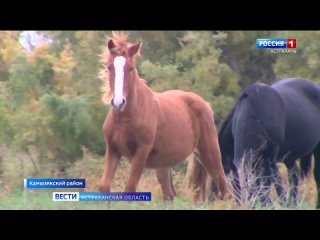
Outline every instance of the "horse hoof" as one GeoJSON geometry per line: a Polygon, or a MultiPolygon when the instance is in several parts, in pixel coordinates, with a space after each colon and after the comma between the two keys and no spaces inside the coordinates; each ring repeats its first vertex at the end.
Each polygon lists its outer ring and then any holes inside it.
{"type": "Polygon", "coordinates": [[[167,196],[166,198],[165,196],[163,200],[166,202],[172,202],[174,198],[174,196],[167,196]]]}

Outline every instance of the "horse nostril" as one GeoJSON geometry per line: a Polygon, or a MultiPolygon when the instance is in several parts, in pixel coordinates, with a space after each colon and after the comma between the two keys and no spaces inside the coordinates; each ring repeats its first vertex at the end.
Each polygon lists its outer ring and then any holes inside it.
{"type": "Polygon", "coordinates": [[[126,101],[123,97],[121,104],[118,104],[114,102],[114,97],[111,101],[111,105],[116,112],[121,112],[124,108],[126,105],[126,101]]]}

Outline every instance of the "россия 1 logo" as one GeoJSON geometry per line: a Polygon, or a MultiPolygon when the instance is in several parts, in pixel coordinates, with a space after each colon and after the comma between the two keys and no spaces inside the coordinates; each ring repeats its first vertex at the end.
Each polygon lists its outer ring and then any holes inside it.
{"type": "Polygon", "coordinates": [[[267,39],[256,39],[256,48],[270,48],[272,53],[296,53],[296,39],[290,38],[291,39],[279,38],[271,38],[267,39]]]}

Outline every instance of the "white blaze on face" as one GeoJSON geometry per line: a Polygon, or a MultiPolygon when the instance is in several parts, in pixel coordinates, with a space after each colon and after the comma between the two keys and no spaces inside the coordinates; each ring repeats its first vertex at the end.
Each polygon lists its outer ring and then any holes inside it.
{"type": "Polygon", "coordinates": [[[121,103],[122,105],[123,99],[123,92],[124,74],[124,66],[126,62],[126,59],[122,56],[118,56],[114,59],[115,75],[115,90],[114,99],[113,101],[115,106],[120,106],[121,103]]]}

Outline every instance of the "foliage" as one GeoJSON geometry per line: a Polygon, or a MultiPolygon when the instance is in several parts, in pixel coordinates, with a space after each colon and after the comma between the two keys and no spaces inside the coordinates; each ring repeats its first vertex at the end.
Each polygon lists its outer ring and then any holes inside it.
{"type": "Polygon", "coordinates": [[[218,62],[222,51],[219,46],[227,36],[223,33],[214,34],[210,32],[187,32],[181,40],[180,38],[181,46],[176,52],[176,56],[173,63],[161,63],[159,62],[153,63],[149,60],[144,60],[140,65],[141,73],[152,88],[158,91],[164,91],[172,89],[181,89],[187,91],[192,91],[200,95],[213,106],[217,118],[221,118],[231,106],[233,99],[239,88],[236,82],[236,76],[226,64],[218,62]]]}
{"type": "MultiPolygon", "coordinates": [[[[32,33],[41,36],[39,41],[33,42],[26,39],[31,45],[30,49],[23,45],[21,39],[25,35],[20,31],[0,31],[0,146],[5,146],[17,156],[24,155],[34,158],[29,164],[31,169],[40,169],[40,171],[28,171],[34,174],[48,173],[49,168],[62,172],[77,164],[84,157],[81,147],[89,149],[92,153],[102,157],[106,148],[102,133],[102,125],[109,107],[102,104],[100,88],[102,84],[98,77],[100,68],[99,55],[111,35],[111,31],[39,31],[32,33]]],[[[223,119],[244,87],[251,83],[259,81],[268,83],[284,77],[302,77],[320,84],[320,40],[318,31],[297,32],[283,31],[130,31],[130,42],[142,41],[142,56],[137,63],[139,74],[153,90],[161,92],[173,89],[180,89],[197,93],[210,103],[214,110],[217,123],[223,119]],[[255,42],[257,38],[297,38],[297,54],[273,54],[267,49],[256,49],[255,42]]],[[[0,169],[1,163],[4,157],[0,154],[0,169]]]]}
{"type": "Polygon", "coordinates": [[[299,31],[293,32],[288,31],[281,34],[286,38],[297,38],[297,54],[286,55],[282,55],[278,56],[277,60],[274,66],[275,71],[278,77],[276,78],[298,77],[308,79],[317,83],[320,84],[320,74],[319,70],[320,64],[320,42],[319,38],[320,36],[320,32],[318,31],[303,32],[299,31]]]}

